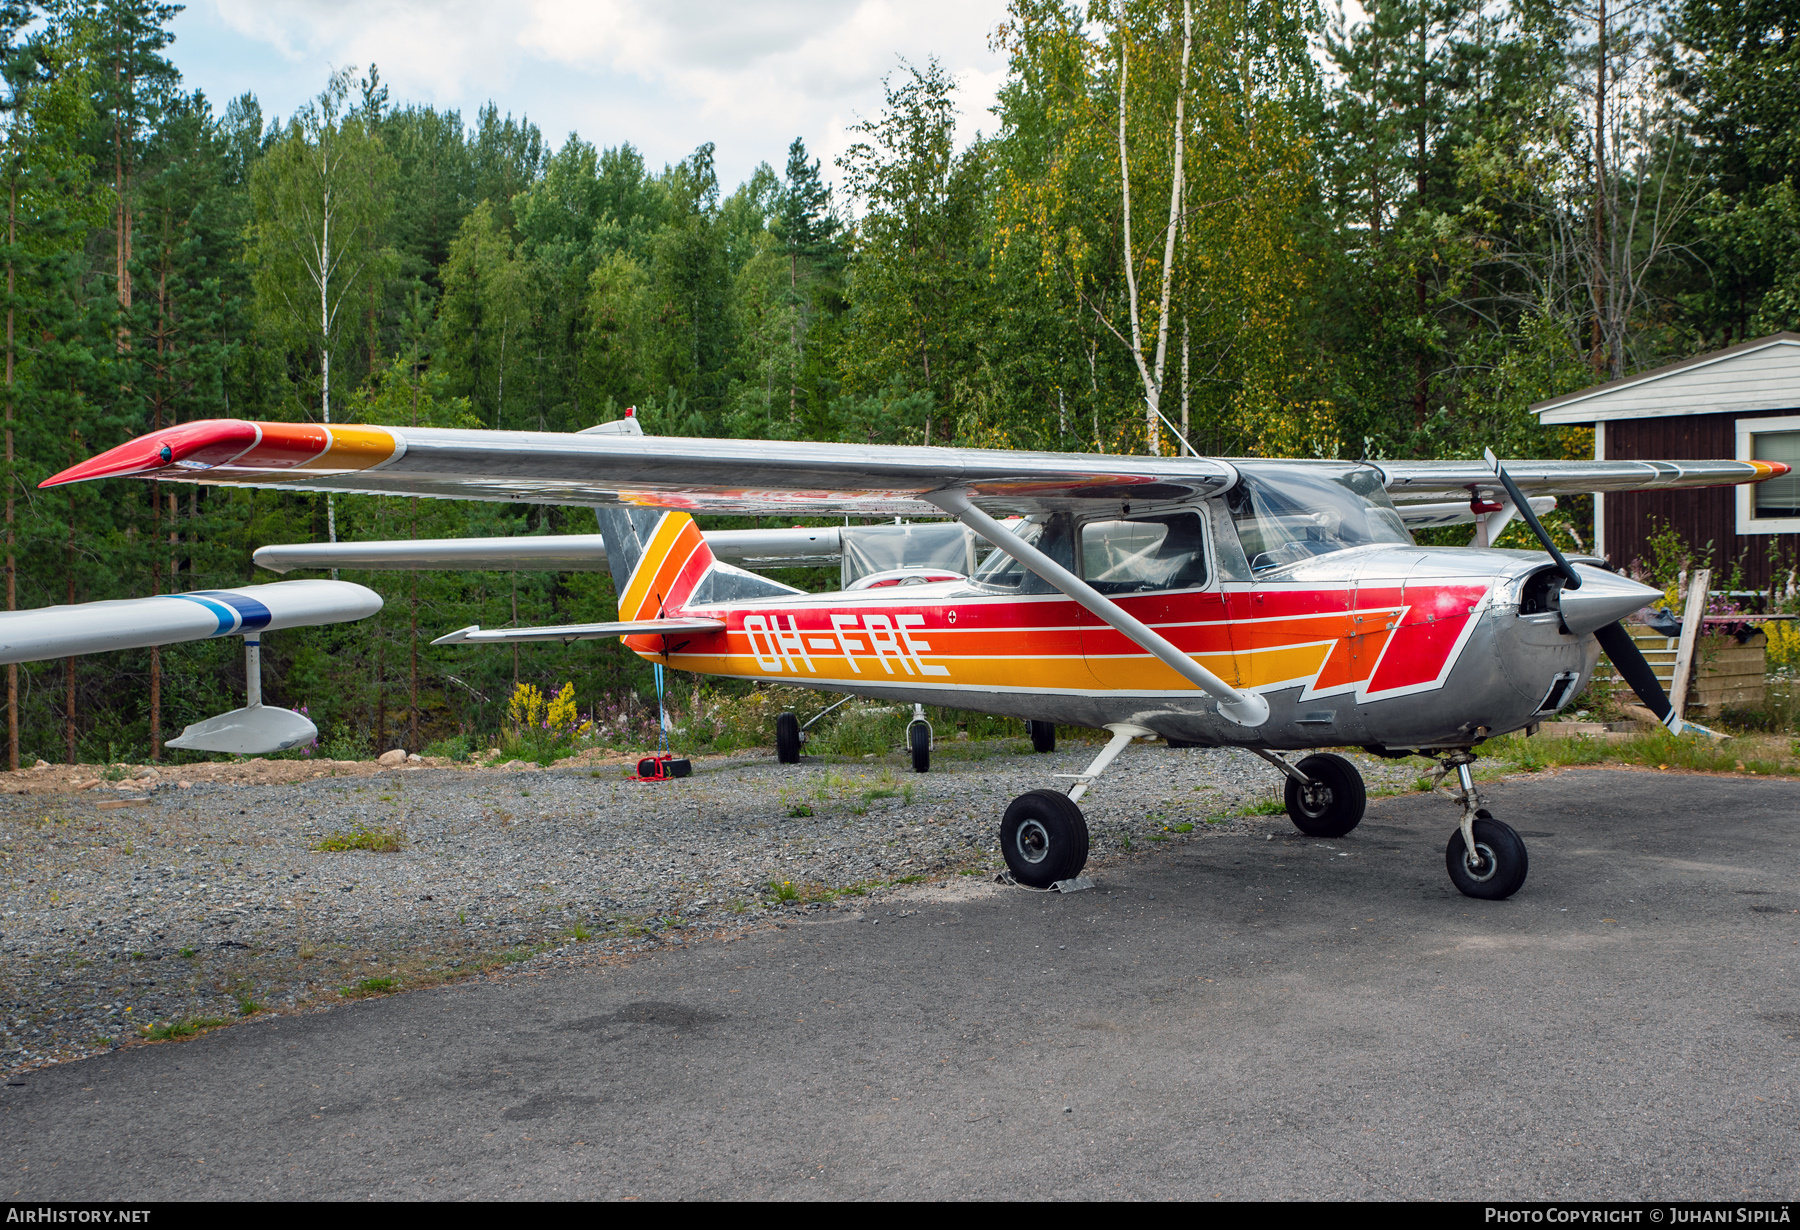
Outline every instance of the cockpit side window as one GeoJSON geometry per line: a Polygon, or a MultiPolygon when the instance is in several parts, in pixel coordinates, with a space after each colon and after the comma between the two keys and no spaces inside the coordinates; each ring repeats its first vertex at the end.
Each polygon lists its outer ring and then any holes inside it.
{"type": "MultiPolygon", "coordinates": [[[[1073,517],[1066,513],[1057,513],[1041,519],[1035,518],[1016,530],[1019,536],[1071,571],[1075,570],[1073,517]]],[[[1023,594],[1056,592],[1054,587],[1008,555],[995,548],[989,550],[971,579],[985,585],[1015,590],[1023,594]]]]}
{"type": "Polygon", "coordinates": [[[1082,550],[1086,581],[1102,594],[1123,594],[1192,588],[1204,585],[1208,581],[1207,557],[1199,512],[1180,513],[1128,520],[1112,520],[1087,523],[1082,529],[1082,550]]]}
{"type": "Polygon", "coordinates": [[[1238,484],[1226,493],[1226,503],[1253,575],[1336,551],[1364,545],[1411,545],[1411,539],[1376,474],[1361,466],[1339,474],[1310,467],[1266,465],[1251,473],[1246,466],[1238,484]]]}

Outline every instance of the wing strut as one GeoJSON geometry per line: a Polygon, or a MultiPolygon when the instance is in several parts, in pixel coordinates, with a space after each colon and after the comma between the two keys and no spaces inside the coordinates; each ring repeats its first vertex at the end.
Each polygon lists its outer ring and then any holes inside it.
{"type": "Polygon", "coordinates": [[[921,498],[959,519],[992,545],[1013,558],[1217,700],[1220,714],[1246,728],[1260,726],[1269,716],[1268,702],[1261,695],[1233,688],[1164,638],[1024,539],[1012,533],[971,503],[965,492],[957,489],[943,489],[923,494],[921,498]]]}

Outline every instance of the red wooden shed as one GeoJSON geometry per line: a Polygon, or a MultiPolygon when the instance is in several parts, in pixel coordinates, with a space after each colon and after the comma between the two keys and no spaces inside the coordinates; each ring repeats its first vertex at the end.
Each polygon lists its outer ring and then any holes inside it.
{"type": "Polygon", "coordinates": [[[1728,569],[1732,561],[1742,559],[1746,584],[1766,588],[1773,570],[1772,553],[1780,557],[1783,574],[1800,556],[1800,333],[1784,332],[1575,392],[1531,406],[1545,424],[1593,425],[1597,459],[1671,460],[1731,458],[1784,461],[1796,468],[1790,475],[1757,485],[1681,491],[1617,493],[1595,496],[1595,550],[1618,567],[1649,556],[1646,539],[1667,521],[1696,548],[1712,544],[1715,569],[1728,569]]]}

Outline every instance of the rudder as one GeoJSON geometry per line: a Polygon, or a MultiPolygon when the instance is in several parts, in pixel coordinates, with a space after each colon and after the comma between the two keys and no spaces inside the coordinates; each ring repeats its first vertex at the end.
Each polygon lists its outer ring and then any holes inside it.
{"type": "Polygon", "coordinates": [[[683,512],[627,506],[595,510],[618,596],[618,618],[624,621],[655,618],[680,610],[715,561],[710,550],[692,517],[683,512]]]}
{"type": "Polygon", "coordinates": [[[620,505],[595,510],[619,600],[619,620],[649,619],[674,614],[686,608],[796,594],[803,591],[717,560],[691,516],[684,512],[620,505]]]}

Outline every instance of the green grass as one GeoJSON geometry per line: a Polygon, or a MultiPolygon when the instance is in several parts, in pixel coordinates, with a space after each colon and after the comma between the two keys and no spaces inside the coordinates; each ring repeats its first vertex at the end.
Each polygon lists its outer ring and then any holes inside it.
{"type": "Polygon", "coordinates": [[[585,942],[592,937],[592,932],[584,923],[576,922],[570,929],[568,939],[575,942],[585,942]]]}
{"type": "Polygon", "coordinates": [[[247,996],[239,999],[238,1008],[240,1015],[247,1017],[253,1015],[261,1010],[261,1005],[247,996]]]}
{"type": "Polygon", "coordinates": [[[181,958],[188,959],[196,958],[197,950],[190,946],[185,946],[178,950],[178,954],[181,958]]]}
{"type": "Polygon", "coordinates": [[[1286,814],[1286,807],[1284,801],[1273,799],[1269,799],[1248,804],[1241,809],[1239,814],[1247,816],[1270,816],[1286,814]]]}
{"type": "Polygon", "coordinates": [[[801,892],[790,882],[784,881],[777,883],[771,883],[769,889],[777,901],[786,902],[798,900],[801,892]]]}
{"type": "Polygon", "coordinates": [[[805,803],[799,803],[788,810],[787,814],[789,818],[803,818],[810,817],[814,815],[813,811],[810,806],[805,803]]]}
{"type": "Polygon", "coordinates": [[[355,850],[364,850],[374,852],[397,852],[402,848],[403,840],[401,833],[382,830],[373,830],[359,824],[353,831],[334,833],[324,838],[312,848],[318,852],[339,852],[355,850]]]}
{"type": "Polygon", "coordinates": [[[226,1025],[226,1020],[219,1018],[184,1018],[163,1023],[152,1023],[139,1030],[143,1037],[153,1041],[175,1040],[194,1036],[204,1031],[226,1025]]]}
{"type": "Polygon", "coordinates": [[[1664,769],[1780,776],[1800,775],[1800,760],[1781,756],[1766,741],[1730,740],[1717,742],[1700,735],[1675,736],[1659,731],[1616,741],[1596,739],[1505,736],[1485,743],[1480,751],[1514,770],[1533,771],[1557,765],[1594,765],[1618,763],[1664,769]]]}
{"type": "Polygon", "coordinates": [[[1195,826],[1190,822],[1180,822],[1171,827],[1175,833],[1187,833],[1192,832],[1195,826]]]}
{"type": "Polygon", "coordinates": [[[391,977],[367,977],[349,986],[339,988],[339,995],[345,998],[359,998],[393,991],[398,985],[398,980],[391,977]]]}

